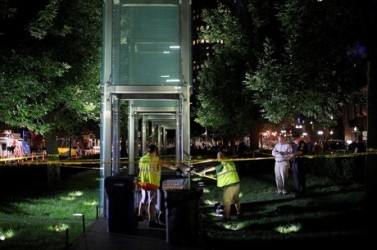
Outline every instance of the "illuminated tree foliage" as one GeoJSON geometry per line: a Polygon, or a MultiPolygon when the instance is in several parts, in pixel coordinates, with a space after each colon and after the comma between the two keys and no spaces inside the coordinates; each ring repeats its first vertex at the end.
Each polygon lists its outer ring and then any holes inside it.
{"type": "Polygon", "coordinates": [[[2,95],[0,103],[0,118],[6,125],[29,129],[45,135],[49,134],[53,135],[57,133],[70,134],[82,132],[83,128],[89,128],[93,124],[98,130],[100,97],[99,83],[100,77],[100,43],[102,2],[97,0],[9,0],[1,1],[0,22],[0,91],[2,95]]]}
{"type": "Polygon", "coordinates": [[[203,126],[208,128],[215,133],[215,136],[231,142],[234,147],[234,140],[241,138],[250,131],[250,124],[257,119],[258,114],[250,103],[248,96],[243,93],[244,88],[243,83],[244,75],[246,71],[248,60],[246,45],[242,43],[248,40],[244,38],[244,31],[239,24],[239,21],[224,5],[220,4],[216,10],[205,10],[204,19],[210,28],[201,30],[201,34],[202,38],[213,43],[213,55],[206,62],[204,68],[200,71],[199,76],[200,84],[197,98],[200,104],[197,113],[196,121],[203,126]]]}
{"type": "MultiPolygon", "coordinates": [[[[342,116],[343,107],[348,104],[365,104],[368,64],[363,28],[363,16],[360,1],[353,0],[345,1],[332,0],[322,1],[301,1],[297,0],[281,1],[257,1],[253,0],[235,1],[222,0],[216,9],[204,12],[207,29],[201,31],[201,38],[213,42],[214,58],[209,58],[205,67],[201,70],[200,77],[198,122],[204,126],[226,131],[221,119],[216,121],[215,117],[229,117],[228,111],[223,113],[208,106],[230,106],[234,100],[248,100],[244,106],[234,110],[238,117],[247,117],[252,118],[251,124],[291,122],[298,117],[310,119],[325,127],[332,125],[342,116]],[[224,85],[224,80],[231,76],[230,72],[236,72],[241,75],[224,85]],[[231,54],[239,64],[226,64],[231,54]],[[223,98],[220,94],[210,97],[222,85],[223,98]],[[224,59],[222,63],[215,57],[224,59]],[[234,92],[233,98],[228,97],[234,92]],[[236,50],[240,53],[231,53],[236,50]]],[[[243,119],[243,126],[249,121],[243,119]]]]}
{"type": "Polygon", "coordinates": [[[276,20],[279,24],[282,39],[278,40],[266,36],[263,53],[258,57],[258,65],[256,69],[251,69],[246,75],[245,81],[248,89],[252,91],[253,101],[260,106],[263,116],[271,122],[279,122],[286,117],[297,117],[301,116],[313,119],[326,127],[332,124],[337,118],[342,116],[342,108],[348,103],[365,103],[365,89],[366,83],[365,43],[362,39],[360,18],[357,10],[359,1],[306,1],[290,0],[279,6],[276,20]],[[283,40],[283,50],[276,50],[274,46],[280,46],[283,40]]]}

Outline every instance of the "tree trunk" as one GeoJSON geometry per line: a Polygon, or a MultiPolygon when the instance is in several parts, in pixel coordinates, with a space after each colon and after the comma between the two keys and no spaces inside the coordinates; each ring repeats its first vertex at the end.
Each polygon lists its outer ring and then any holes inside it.
{"type": "Polygon", "coordinates": [[[250,135],[250,149],[254,157],[255,152],[258,150],[259,150],[259,143],[260,135],[259,137],[260,131],[260,127],[258,123],[256,122],[252,122],[250,128],[251,128],[250,135]]]}
{"type": "Polygon", "coordinates": [[[55,162],[59,160],[58,148],[57,144],[56,135],[55,133],[47,133],[43,136],[45,137],[46,153],[46,157],[45,155],[46,162],[47,176],[48,184],[55,186],[59,183],[61,179],[60,170],[60,165],[55,162]]]}
{"type": "Polygon", "coordinates": [[[377,95],[377,71],[376,64],[370,66],[370,77],[368,87],[368,110],[367,145],[367,152],[365,170],[366,201],[368,217],[368,221],[372,224],[368,228],[375,228],[374,222],[377,221],[377,205],[375,199],[377,192],[377,170],[376,166],[377,158],[377,104],[374,100],[377,95]]]}
{"type": "Polygon", "coordinates": [[[236,155],[236,148],[235,139],[233,138],[230,139],[231,149],[231,154],[232,156],[236,155]]]}
{"type": "Polygon", "coordinates": [[[377,59],[376,36],[373,34],[376,29],[376,15],[377,5],[374,1],[370,1],[370,6],[364,10],[366,12],[361,11],[361,18],[363,22],[362,26],[364,33],[369,61],[368,63],[367,78],[368,91],[367,94],[367,108],[368,116],[367,129],[367,153],[365,167],[365,196],[367,215],[367,223],[371,223],[368,228],[375,233],[376,229],[374,223],[377,219],[377,205],[375,201],[377,190],[377,170],[376,166],[377,156],[377,104],[375,100],[377,93],[377,59]]]}

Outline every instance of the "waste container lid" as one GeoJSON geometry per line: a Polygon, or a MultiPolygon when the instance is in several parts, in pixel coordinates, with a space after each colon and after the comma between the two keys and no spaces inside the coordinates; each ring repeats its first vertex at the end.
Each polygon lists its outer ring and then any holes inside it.
{"type": "Polygon", "coordinates": [[[176,190],[189,189],[188,180],[188,178],[179,178],[177,179],[172,179],[164,180],[162,183],[162,190],[176,190]]]}
{"type": "Polygon", "coordinates": [[[119,188],[133,190],[134,188],[134,186],[133,179],[130,178],[126,176],[110,176],[105,178],[105,188],[108,189],[112,189],[116,188],[117,189],[119,188]]]}

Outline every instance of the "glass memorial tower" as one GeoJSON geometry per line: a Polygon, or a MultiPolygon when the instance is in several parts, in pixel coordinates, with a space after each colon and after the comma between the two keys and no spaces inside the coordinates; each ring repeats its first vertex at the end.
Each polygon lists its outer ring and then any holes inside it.
{"type": "Polygon", "coordinates": [[[101,163],[101,201],[100,208],[102,212],[106,209],[104,188],[103,181],[105,177],[117,174],[119,169],[121,113],[122,102],[127,102],[128,110],[128,170],[130,175],[134,174],[136,152],[137,144],[141,144],[141,152],[144,153],[148,143],[154,143],[160,148],[166,148],[166,130],[175,130],[175,161],[184,163],[190,156],[190,120],[189,107],[191,91],[191,0],[104,0],[103,13],[102,48],[101,105],[101,151],[100,155],[101,163]]]}

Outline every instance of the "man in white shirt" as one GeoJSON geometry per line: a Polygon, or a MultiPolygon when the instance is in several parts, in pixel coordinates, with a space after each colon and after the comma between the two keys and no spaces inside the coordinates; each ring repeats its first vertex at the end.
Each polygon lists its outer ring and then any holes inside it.
{"type": "Polygon", "coordinates": [[[286,142],[286,141],[283,135],[278,135],[278,142],[274,147],[272,151],[272,154],[275,158],[275,165],[274,170],[275,176],[275,180],[277,187],[277,193],[283,195],[287,194],[286,183],[288,177],[288,173],[290,165],[290,164],[289,160],[292,153],[292,148],[290,144],[286,142]]]}

